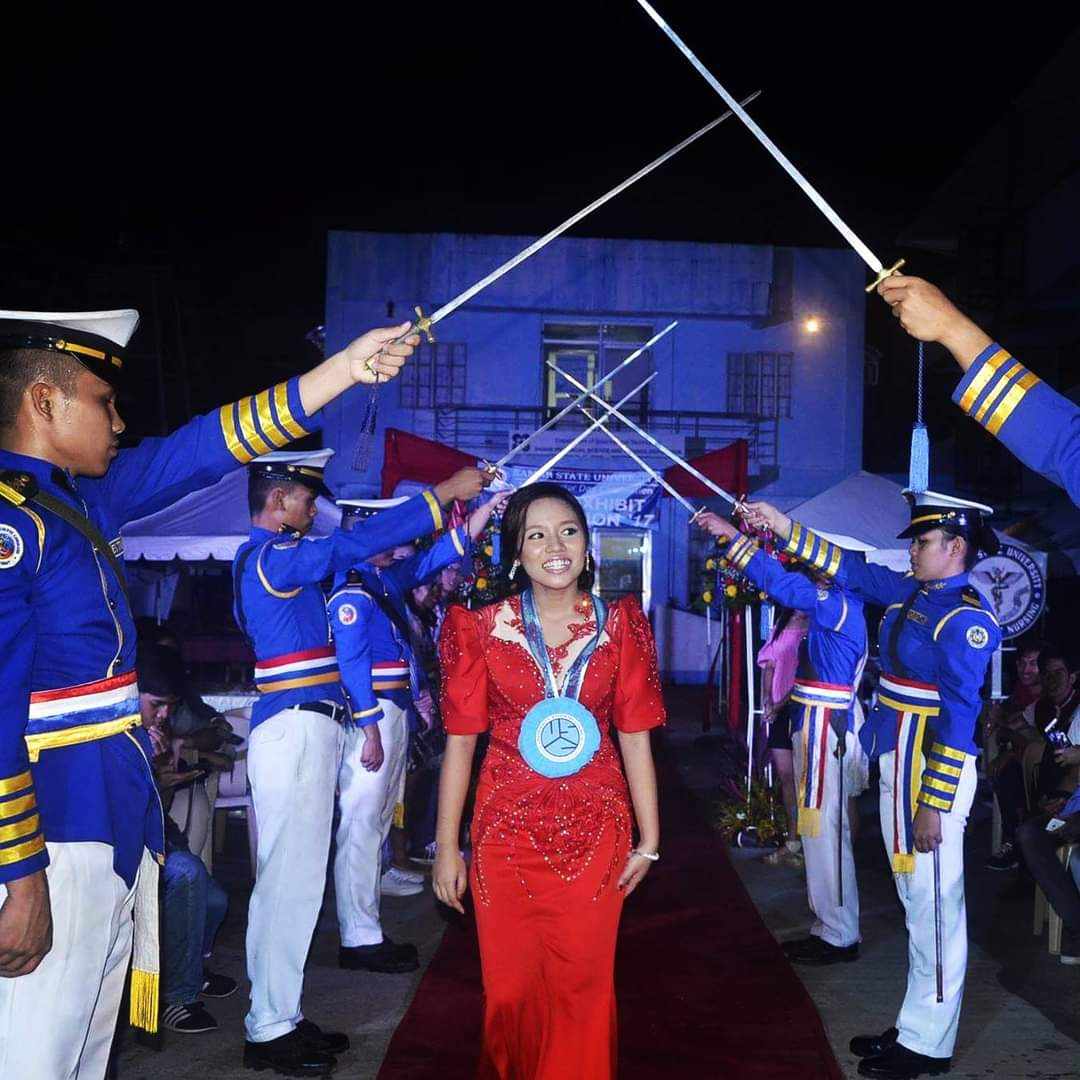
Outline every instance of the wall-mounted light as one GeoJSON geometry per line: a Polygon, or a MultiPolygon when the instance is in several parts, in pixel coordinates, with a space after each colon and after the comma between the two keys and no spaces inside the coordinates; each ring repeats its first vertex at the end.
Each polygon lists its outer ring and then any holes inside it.
{"type": "Polygon", "coordinates": [[[806,318],[803,322],[803,330],[809,334],[817,334],[822,328],[822,322],[819,317],[811,315],[806,318]]]}

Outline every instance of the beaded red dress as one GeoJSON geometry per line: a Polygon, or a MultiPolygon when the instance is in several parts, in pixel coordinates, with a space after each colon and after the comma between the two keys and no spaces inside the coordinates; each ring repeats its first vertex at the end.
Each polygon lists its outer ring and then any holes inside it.
{"type": "MultiPolygon", "coordinates": [[[[628,788],[610,731],[638,732],[663,724],[665,716],[651,630],[637,600],[629,596],[609,605],[605,627],[588,665],[578,700],[594,714],[603,737],[595,756],[575,775],[551,780],[531,770],[516,748],[524,714],[545,696],[543,678],[527,647],[518,597],[474,611],[451,607],[441,632],[442,712],[448,734],[490,733],[489,747],[480,774],[472,823],[473,862],[470,877],[476,909],[485,998],[484,1034],[479,1077],[507,1080],[602,1080],[614,1076],[616,1056],[614,953],[623,895],[616,885],[630,851],[632,819],[628,788]]],[[[583,596],[569,642],[548,651],[559,682],[597,630],[592,602],[583,596]]]]}

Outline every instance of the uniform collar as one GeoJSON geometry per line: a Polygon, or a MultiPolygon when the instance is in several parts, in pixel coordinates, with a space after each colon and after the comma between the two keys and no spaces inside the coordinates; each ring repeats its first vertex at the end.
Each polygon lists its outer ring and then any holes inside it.
{"type": "Polygon", "coordinates": [[[64,470],[47,460],[0,449],[0,468],[28,473],[34,477],[40,487],[63,491],[69,494],[77,494],[76,481],[64,470]]]}
{"type": "Polygon", "coordinates": [[[930,594],[944,591],[965,588],[969,583],[969,574],[965,572],[960,574],[938,580],[920,583],[921,589],[930,594]]]}
{"type": "Polygon", "coordinates": [[[264,540],[274,538],[279,538],[283,540],[297,539],[299,534],[288,530],[275,532],[253,524],[250,529],[250,539],[255,540],[264,540]]]}

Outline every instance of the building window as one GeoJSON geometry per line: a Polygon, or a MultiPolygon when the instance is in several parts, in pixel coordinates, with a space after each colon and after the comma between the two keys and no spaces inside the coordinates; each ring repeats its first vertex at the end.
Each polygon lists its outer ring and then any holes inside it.
{"type": "Polygon", "coordinates": [[[750,353],[729,353],[727,357],[727,411],[767,418],[791,418],[791,389],[793,353],[754,352],[750,353]]]}
{"type": "MultiPolygon", "coordinates": [[[[653,327],[642,325],[608,324],[546,323],[543,328],[542,373],[545,406],[549,417],[570,402],[580,392],[547,365],[551,362],[589,388],[593,386],[653,336],[653,327]]],[[[620,400],[653,371],[651,351],[645,353],[603,385],[598,393],[604,400],[613,403],[620,400]]],[[[644,422],[648,409],[648,387],[622,405],[622,411],[639,422],[644,422]]],[[[577,413],[575,419],[585,422],[582,413],[577,413]]]]}
{"type": "Polygon", "coordinates": [[[438,342],[432,343],[423,342],[403,368],[399,380],[402,407],[429,409],[450,405],[465,404],[467,346],[463,343],[438,342]]]}

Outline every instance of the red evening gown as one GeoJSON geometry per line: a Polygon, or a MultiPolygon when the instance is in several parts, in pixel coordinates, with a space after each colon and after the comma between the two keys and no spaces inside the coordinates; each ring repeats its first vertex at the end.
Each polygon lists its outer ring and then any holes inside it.
{"type": "MultiPolygon", "coordinates": [[[[632,819],[628,788],[609,729],[635,733],[663,724],[665,715],[651,629],[636,599],[628,596],[610,605],[603,634],[586,670],[579,701],[594,714],[603,737],[595,756],[575,775],[551,780],[530,769],[517,750],[519,727],[528,710],[545,696],[543,678],[525,643],[518,597],[474,611],[451,607],[440,635],[443,717],[448,734],[490,733],[489,748],[480,772],[472,824],[473,863],[470,875],[479,934],[485,1002],[483,1046],[478,1076],[503,1080],[603,1080],[615,1076],[616,1032],[614,981],[615,942],[623,895],[616,885],[630,850],[632,819]]],[[[582,598],[569,643],[548,650],[559,682],[596,631],[592,601],[582,598]]]]}

